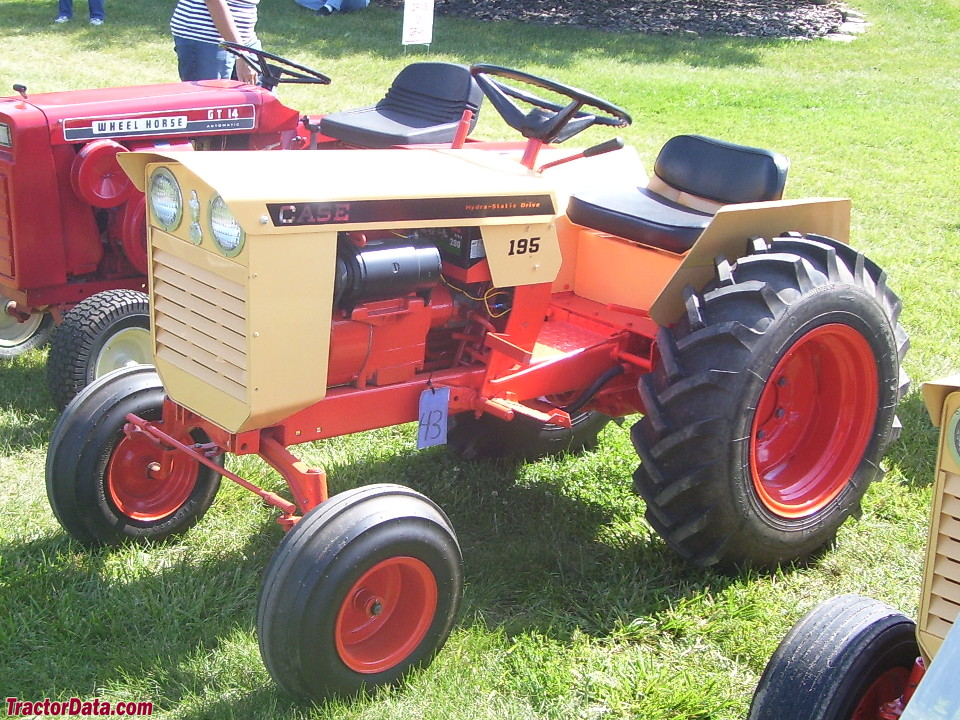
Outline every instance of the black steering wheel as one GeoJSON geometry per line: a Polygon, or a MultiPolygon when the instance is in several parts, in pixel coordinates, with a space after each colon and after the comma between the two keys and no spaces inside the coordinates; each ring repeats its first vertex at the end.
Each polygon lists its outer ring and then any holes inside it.
{"type": "Polygon", "coordinates": [[[626,127],[632,123],[630,115],[617,106],[580,89],[517,70],[489,64],[474,64],[469,70],[478,85],[508,125],[517,130],[525,137],[548,143],[561,143],[593,125],[602,125],[614,127],[626,127]],[[500,78],[548,90],[572,101],[565,105],[549,101],[500,81],[493,77],[500,78]],[[534,107],[527,111],[523,110],[514,100],[518,100],[534,107]],[[605,114],[590,113],[581,110],[584,106],[598,110],[605,114]]]}
{"type": "Polygon", "coordinates": [[[259,77],[258,84],[270,91],[280,83],[314,84],[327,85],[331,83],[331,78],[322,73],[277,55],[255,48],[232,42],[225,41],[220,44],[225,50],[234,55],[240,60],[247,63],[257,72],[259,77]]]}

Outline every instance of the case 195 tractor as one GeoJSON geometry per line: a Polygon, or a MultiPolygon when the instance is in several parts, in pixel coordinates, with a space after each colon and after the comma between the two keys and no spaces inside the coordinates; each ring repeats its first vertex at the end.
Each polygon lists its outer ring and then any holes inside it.
{"type": "Polygon", "coordinates": [[[352,122],[345,125],[337,119],[343,114],[309,117],[283,104],[272,91],[280,83],[329,84],[324,74],[262,50],[227,43],[232,51],[249,57],[260,73],[260,86],[221,80],[31,94],[18,84],[15,96],[0,98],[0,358],[11,358],[51,340],[47,371],[49,391],[60,409],[84,386],[107,371],[132,363],[150,362],[151,354],[147,301],[146,200],[120,167],[116,157],[129,151],[308,149],[351,146],[451,143],[457,137],[462,144],[475,123],[482,95],[464,66],[430,62],[415,63],[403,70],[374,112],[345,111],[352,122]],[[457,134],[464,109],[472,110],[467,125],[457,134]],[[369,131],[357,130],[357,123],[365,120],[369,131]]]}
{"type": "Polygon", "coordinates": [[[647,504],[646,518],[671,548],[695,565],[768,565],[805,557],[830,541],[880,471],[880,458],[896,433],[896,408],[906,383],[899,366],[908,341],[897,320],[901,306],[878,267],[847,244],[850,204],[844,199],[782,200],[788,161],[776,153],[686,134],[667,141],[649,179],[618,139],[569,153],[556,146],[592,125],[618,127],[631,121],[623,110],[582,90],[509,68],[476,64],[470,70],[493,108],[527,139],[511,147],[348,151],[312,153],[125,153],[119,161],[148,198],[150,306],[154,363],[108,374],[79,393],[62,414],[49,440],[47,492],[58,521],[74,538],[93,545],[162,538],[188,529],[204,515],[225,476],[275,505],[287,533],[264,573],[257,625],[262,658],[277,683],[296,694],[317,698],[391,683],[430,659],[448,637],[457,614],[463,579],[459,544],[449,519],[429,498],[399,485],[373,485],[328,496],[325,471],[298,461],[290,446],[415,421],[419,447],[443,443],[467,457],[527,457],[593,446],[609,419],[642,412],[631,436],[642,461],[633,482],[647,504]],[[286,480],[292,500],[264,490],[222,466],[226,455],[258,454],[286,480]]]}
{"type": "Polygon", "coordinates": [[[924,384],[921,392],[933,423],[940,427],[929,532],[917,622],[878,600],[855,595],[836,596],[813,608],[789,631],[768,663],[753,698],[749,720],[798,720],[812,718],[827,720],[948,720],[957,717],[960,695],[957,679],[960,666],[960,631],[955,627],[960,609],[960,374],[924,384]]]}

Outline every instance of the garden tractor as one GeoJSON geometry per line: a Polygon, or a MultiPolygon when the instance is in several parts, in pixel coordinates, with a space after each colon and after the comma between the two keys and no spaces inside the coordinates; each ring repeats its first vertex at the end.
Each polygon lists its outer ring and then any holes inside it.
{"type": "Polygon", "coordinates": [[[11,358],[51,341],[47,370],[48,387],[55,406],[62,409],[83,386],[114,368],[151,361],[147,289],[146,202],[143,195],[120,168],[116,157],[130,151],[287,150],[453,143],[465,110],[471,111],[457,142],[463,143],[476,122],[482,94],[472,82],[467,67],[439,62],[416,62],[402,71],[378,107],[344,112],[354,123],[362,119],[380,134],[342,134],[341,113],[309,117],[283,104],[272,91],[281,83],[328,84],[330,79],[320,72],[262,50],[226,42],[227,49],[249,60],[259,73],[260,85],[221,80],[30,94],[23,85],[14,85],[16,95],[0,99],[0,358],[11,358]]]}
{"type": "Polygon", "coordinates": [[[767,566],[806,557],[829,542],[880,473],[880,458],[897,432],[896,406],[908,383],[900,369],[908,338],[898,323],[900,304],[879,267],[848,245],[848,199],[782,199],[788,161],[778,153],[695,135],[678,135],[664,145],[650,175],[617,137],[581,150],[563,150],[560,144],[592,126],[616,128],[631,122],[625,110],[580,89],[511,68],[480,64],[469,69],[488,102],[525,140],[493,146],[432,147],[291,153],[122,153],[119,162],[146,197],[149,237],[148,273],[154,366],[127,367],[98,379],[70,401],[51,435],[46,472],[49,501],[61,525],[77,540],[94,545],[158,539],[186,531],[207,511],[224,476],[274,505],[287,532],[265,572],[256,621],[261,653],[274,680],[295,694],[318,699],[393,683],[437,653],[455,623],[463,584],[462,556],[452,523],[430,498],[400,485],[371,485],[329,496],[325,471],[298,460],[290,447],[382,427],[416,422],[418,447],[444,444],[467,458],[527,458],[592,448],[609,420],[643,412],[630,432],[641,462],[632,482],[646,502],[646,518],[671,548],[696,566],[767,566]],[[225,455],[259,455],[287,481],[290,499],[260,488],[223,466],[225,455]]]}
{"type": "Polygon", "coordinates": [[[877,600],[851,594],[831,598],[810,611],[789,631],[768,663],[753,698],[749,720],[797,720],[815,718],[826,720],[930,720],[955,718],[960,702],[960,690],[956,682],[960,661],[960,631],[955,627],[960,607],[960,375],[922,385],[922,395],[933,423],[940,428],[930,525],[917,621],[877,600]]]}

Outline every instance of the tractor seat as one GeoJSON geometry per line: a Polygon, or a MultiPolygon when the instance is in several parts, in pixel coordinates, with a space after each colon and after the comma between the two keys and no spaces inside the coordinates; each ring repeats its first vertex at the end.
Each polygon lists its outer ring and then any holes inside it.
{"type": "Polygon", "coordinates": [[[384,148],[395,146],[453,142],[463,111],[470,108],[474,114],[470,129],[474,127],[483,95],[466,66],[457,64],[438,62],[419,62],[407,66],[397,75],[385,96],[374,106],[332,113],[323,117],[320,122],[320,133],[349,145],[367,148],[384,148]]]}
{"type": "Polygon", "coordinates": [[[777,200],[782,197],[789,163],[787,158],[775,152],[730,143],[697,135],[680,135],[669,140],[660,151],[654,167],[654,176],[646,187],[617,191],[604,190],[576,194],[570,198],[567,213],[569,219],[579,225],[675,253],[684,253],[692,247],[719,208],[726,204],[777,200]]]}

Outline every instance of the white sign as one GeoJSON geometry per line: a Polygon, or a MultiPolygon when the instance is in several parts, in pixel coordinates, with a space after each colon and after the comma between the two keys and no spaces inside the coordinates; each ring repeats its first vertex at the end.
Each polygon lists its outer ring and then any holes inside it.
{"type": "Polygon", "coordinates": [[[428,45],[432,43],[434,11],[434,0],[404,0],[404,10],[402,34],[402,41],[403,45],[416,44],[424,44],[428,45]]]}

